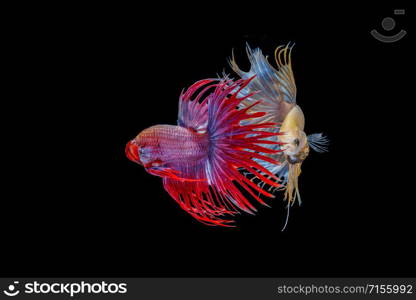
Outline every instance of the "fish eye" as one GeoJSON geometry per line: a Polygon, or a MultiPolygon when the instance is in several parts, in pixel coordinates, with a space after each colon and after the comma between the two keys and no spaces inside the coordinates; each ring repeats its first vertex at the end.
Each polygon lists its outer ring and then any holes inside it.
{"type": "Polygon", "coordinates": [[[139,156],[141,157],[145,157],[146,156],[146,152],[148,152],[143,148],[145,147],[140,147],[138,153],[139,151],[139,156]]]}
{"type": "Polygon", "coordinates": [[[299,146],[300,142],[298,138],[294,139],[293,143],[294,143],[295,146],[299,146]]]}

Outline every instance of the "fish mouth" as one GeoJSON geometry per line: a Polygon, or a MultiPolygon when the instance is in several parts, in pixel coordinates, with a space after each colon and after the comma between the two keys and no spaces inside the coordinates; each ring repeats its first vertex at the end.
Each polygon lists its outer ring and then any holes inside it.
{"type": "Polygon", "coordinates": [[[139,151],[139,147],[134,140],[133,141],[129,141],[126,146],[125,151],[127,158],[132,161],[139,164],[142,164],[140,160],[139,151]]]}
{"type": "Polygon", "coordinates": [[[309,153],[309,148],[307,144],[302,148],[302,149],[295,153],[285,153],[285,157],[287,161],[291,164],[294,164],[301,163],[308,157],[309,153]]]}
{"type": "Polygon", "coordinates": [[[295,164],[300,162],[300,160],[296,157],[292,158],[291,156],[287,155],[286,156],[286,160],[291,164],[295,164]]]}
{"type": "Polygon", "coordinates": [[[305,160],[308,155],[307,153],[298,153],[298,154],[294,156],[286,155],[286,159],[290,164],[294,164],[301,163],[305,160]]]}

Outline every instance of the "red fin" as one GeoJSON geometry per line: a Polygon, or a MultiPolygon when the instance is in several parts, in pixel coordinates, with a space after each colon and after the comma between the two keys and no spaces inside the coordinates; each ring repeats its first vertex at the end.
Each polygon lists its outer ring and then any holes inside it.
{"type": "Polygon", "coordinates": [[[178,171],[171,168],[165,167],[149,167],[145,169],[151,174],[156,176],[165,177],[169,177],[169,178],[181,181],[187,181],[191,182],[200,181],[207,181],[204,179],[197,179],[181,177],[181,172],[178,171]]]}

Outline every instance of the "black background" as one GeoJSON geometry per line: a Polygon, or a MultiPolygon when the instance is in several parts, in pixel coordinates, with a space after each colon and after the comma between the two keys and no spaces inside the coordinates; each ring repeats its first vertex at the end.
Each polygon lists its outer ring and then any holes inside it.
{"type": "MultiPolygon", "coordinates": [[[[394,7],[365,9],[361,7],[289,7],[254,3],[227,7],[212,5],[208,8],[170,7],[161,4],[158,8],[130,7],[57,8],[34,15],[28,21],[21,15],[8,24],[6,31],[11,39],[9,61],[15,66],[9,77],[14,84],[11,103],[16,114],[4,129],[13,137],[5,148],[18,156],[5,157],[13,165],[4,184],[12,190],[1,202],[0,234],[3,238],[0,274],[6,276],[368,276],[415,276],[414,253],[414,201],[411,176],[413,155],[410,80],[410,33],[400,42],[385,45],[368,34],[374,28],[385,34],[381,26],[382,18],[393,15],[394,7]],[[291,41],[296,43],[293,53],[293,67],[298,90],[297,100],[306,115],[306,133],[323,132],[331,139],[330,152],[325,154],[312,153],[304,164],[300,181],[303,204],[293,208],[287,230],[280,232],[286,215],[281,193],[272,202],[272,208],[260,207],[257,216],[243,214],[237,218],[237,228],[208,227],[197,222],[179,208],[163,189],[160,178],[149,175],[139,166],[126,159],[124,152],[125,144],[143,129],[156,124],[176,124],[179,91],[200,79],[214,76],[222,71],[231,72],[226,62],[234,47],[238,62],[247,67],[245,41],[272,56],[275,47],[291,41]]],[[[395,17],[397,26],[394,33],[408,25],[408,15],[395,17]]]]}

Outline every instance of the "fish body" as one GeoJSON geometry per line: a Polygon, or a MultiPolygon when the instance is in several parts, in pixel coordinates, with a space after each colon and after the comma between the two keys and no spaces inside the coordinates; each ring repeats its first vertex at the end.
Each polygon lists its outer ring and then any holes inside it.
{"type": "MultiPolygon", "coordinates": [[[[207,157],[208,145],[208,136],[180,126],[168,125],[157,125],[146,129],[136,136],[130,143],[139,149],[139,156],[132,160],[144,166],[143,167],[151,174],[160,176],[167,175],[171,172],[171,176],[175,178],[179,178],[175,173],[179,172],[179,169],[184,166],[190,168],[201,163],[207,157]]],[[[191,178],[195,180],[200,178],[191,178]]]]}

